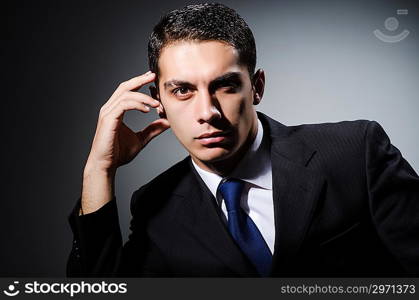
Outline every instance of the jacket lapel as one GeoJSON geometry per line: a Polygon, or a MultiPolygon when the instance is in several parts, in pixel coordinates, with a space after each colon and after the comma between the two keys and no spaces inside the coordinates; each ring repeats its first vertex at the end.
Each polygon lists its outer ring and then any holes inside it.
{"type": "Polygon", "coordinates": [[[255,269],[236,244],[230,234],[222,219],[220,209],[217,208],[216,201],[208,188],[194,169],[191,163],[189,163],[191,169],[190,173],[183,183],[179,185],[174,193],[184,198],[180,201],[176,211],[176,218],[184,227],[200,243],[226,266],[231,270],[241,276],[258,276],[255,269]]]}
{"type": "Polygon", "coordinates": [[[273,186],[273,198],[275,221],[275,244],[273,262],[273,272],[280,271],[286,271],[288,263],[292,261],[292,257],[296,255],[303,240],[312,219],[315,207],[325,181],[323,177],[312,170],[308,167],[310,163],[314,158],[316,152],[310,148],[292,134],[292,129],[279,123],[260,113],[258,113],[264,127],[269,133],[271,140],[271,151],[273,186]]]}

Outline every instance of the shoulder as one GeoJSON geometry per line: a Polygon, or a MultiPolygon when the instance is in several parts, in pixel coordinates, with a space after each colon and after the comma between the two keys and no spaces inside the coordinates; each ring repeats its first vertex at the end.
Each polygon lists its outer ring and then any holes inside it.
{"type": "Polygon", "coordinates": [[[172,166],[168,169],[157,176],[145,185],[144,184],[144,189],[152,189],[156,188],[161,187],[161,184],[170,184],[175,181],[175,179],[184,175],[190,172],[190,158],[189,156],[172,166]]]}
{"type": "Polygon", "coordinates": [[[376,121],[364,120],[354,120],[352,121],[347,121],[312,124],[305,124],[291,127],[290,129],[296,137],[312,148],[317,150],[321,153],[323,153],[329,158],[334,157],[338,159],[344,158],[346,159],[357,157],[364,157],[368,144],[370,140],[375,139],[382,138],[386,136],[383,129],[376,121]]]}
{"type": "Polygon", "coordinates": [[[192,173],[191,170],[190,157],[188,156],[157,176],[149,182],[138,189],[133,193],[131,201],[131,212],[134,212],[138,197],[139,198],[152,198],[155,205],[161,204],[158,202],[168,198],[168,197],[179,185],[179,183],[192,173]]]}
{"type": "Polygon", "coordinates": [[[289,126],[290,131],[294,134],[302,138],[307,139],[317,140],[319,139],[323,140],[324,139],[330,141],[337,140],[354,139],[359,140],[364,138],[369,125],[372,122],[376,123],[377,122],[366,120],[355,120],[353,121],[349,121],[333,122],[313,124],[304,124],[293,126],[289,126]]]}
{"type": "Polygon", "coordinates": [[[315,153],[318,168],[340,168],[338,169],[352,168],[356,165],[359,167],[365,163],[365,158],[371,146],[379,141],[385,143],[389,143],[389,139],[380,125],[377,121],[363,120],[353,120],[349,121],[332,122],[313,124],[304,124],[292,126],[283,126],[276,130],[277,134],[272,136],[274,144],[275,140],[279,148],[289,145],[294,145],[288,149],[304,149],[305,152],[315,153]]]}
{"type": "Polygon", "coordinates": [[[292,126],[285,125],[267,116],[262,113],[258,112],[258,116],[271,139],[272,142],[280,152],[285,153],[287,157],[294,157],[299,153],[303,152],[318,153],[315,155],[324,158],[324,163],[339,162],[343,162],[342,159],[347,162],[351,161],[350,158],[359,158],[365,155],[370,145],[379,143],[388,144],[390,143],[386,133],[378,122],[363,119],[357,120],[334,122],[311,124],[304,124],[292,126]]]}
{"type": "Polygon", "coordinates": [[[316,153],[315,155],[317,164],[312,164],[320,170],[328,174],[332,174],[335,178],[343,174],[355,175],[361,178],[362,174],[366,174],[367,170],[369,164],[382,165],[384,159],[388,158],[389,154],[398,154],[399,152],[391,143],[389,138],[380,124],[376,121],[364,120],[355,120],[330,123],[312,124],[305,124],[291,127],[292,134],[316,153]]]}
{"type": "Polygon", "coordinates": [[[390,144],[390,140],[382,126],[377,121],[369,120],[356,120],[352,121],[347,121],[313,124],[305,124],[289,127],[291,132],[306,143],[311,145],[314,147],[330,147],[335,149],[339,148],[356,150],[356,149],[365,151],[368,146],[372,144],[390,144]]]}
{"type": "Polygon", "coordinates": [[[280,123],[263,114],[258,113],[259,116],[273,137],[277,137],[283,139],[299,139],[311,144],[312,143],[316,144],[325,142],[328,143],[341,143],[357,141],[361,141],[379,132],[384,132],[380,124],[375,121],[367,120],[363,119],[346,121],[320,123],[312,124],[304,124],[287,126],[280,123]]]}
{"type": "Polygon", "coordinates": [[[388,137],[383,128],[377,121],[371,120],[353,120],[349,121],[332,122],[313,124],[304,124],[293,126],[288,126],[289,134],[295,137],[303,140],[307,143],[318,146],[323,145],[328,145],[332,146],[345,145],[360,146],[364,147],[367,142],[371,140],[388,140],[388,137]]]}

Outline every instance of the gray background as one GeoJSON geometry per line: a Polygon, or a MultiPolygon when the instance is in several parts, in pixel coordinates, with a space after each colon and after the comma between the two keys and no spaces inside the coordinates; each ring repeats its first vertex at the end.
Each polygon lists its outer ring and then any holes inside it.
{"type": "MultiPolygon", "coordinates": [[[[2,120],[5,177],[2,190],[0,231],[2,239],[0,250],[0,276],[64,276],[66,261],[73,237],[66,219],[80,194],[82,168],[88,154],[96,123],[98,112],[120,82],[147,71],[146,46],[149,34],[162,13],[194,2],[176,1],[137,1],[19,1],[9,10],[3,12],[6,31],[2,40],[3,64],[5,72],[2,82],[4,92],[2,120]]],[[[287,125],[361,119],[377,120],[416,171],[419,171],[419,158],[417,125],[419,81],[419,11],[415,1],[295,1],[220,1],[236,9],[243,16],[253,30],[258,48],[258,66],[266,71],[267,81],[264,98],[258,109],[287,125]],[[376,38],[373,33],[376,28],[387,34],[397,34],[406,28],[411,34],[400,43],[385,43],[376,38]],[[400,21],[400,27],[393,32],[384,29],[384,19],[394,16],[400,21]],[[409,9],[408,15],[396,15],[396,9],[409,9]]],[[[124,238],[128,236],[130,198],[133,191],[184,157],[186,153],[169,130],[154,141],[130,164],[119,169],[117,177],[116,188],[121,226],[124,238]]],[[[125,120],[134,129],[139,129],[157,116],[132,112],[127,114],[125,120]]]]}

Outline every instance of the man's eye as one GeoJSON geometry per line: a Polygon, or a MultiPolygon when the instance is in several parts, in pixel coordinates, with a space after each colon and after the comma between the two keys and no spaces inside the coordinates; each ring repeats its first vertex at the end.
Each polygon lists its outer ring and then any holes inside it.
{"type": "Polygon", "coordinates": [[[189,90],[190,92],[189,88],[185,87],[180,87],[175,89],[171,92],[176,95],[180,95],[180,96],[188,94],[189,90]]]}
{"type": "Polygon", "coordinates": [[[227,81],[221,83],[217,86],[213,87],[216,89],[214,90],[219,90],[220,92],[229,93],[236,93],[239,91],[241,84],[233,81],[227,81]]]}
{"type": "Polygon", "coordinates": [[[224,85],[226,86],[222,86],[221,88],[224,92],[229,93],[236,93],[237,91],[237,86],[233,85],[224,85]]]}

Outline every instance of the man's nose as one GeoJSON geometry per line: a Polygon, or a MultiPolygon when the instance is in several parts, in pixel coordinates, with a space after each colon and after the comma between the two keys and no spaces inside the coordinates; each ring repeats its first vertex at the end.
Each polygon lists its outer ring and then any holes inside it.
{"type": "Polygon", "coordinates": [[[208,92],[204,92],[200,94],[196,100],[196,113],[197,119],[200,124],[207,123],[213,121],[214,119],[221,118],[221,114],[218,101],[217,100],[214,95],[212,95],[208,92]]]}

